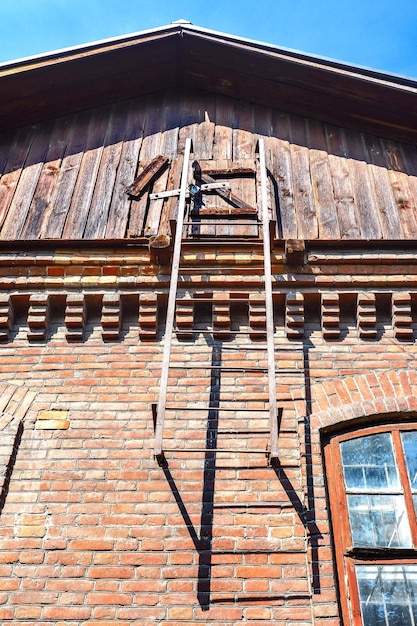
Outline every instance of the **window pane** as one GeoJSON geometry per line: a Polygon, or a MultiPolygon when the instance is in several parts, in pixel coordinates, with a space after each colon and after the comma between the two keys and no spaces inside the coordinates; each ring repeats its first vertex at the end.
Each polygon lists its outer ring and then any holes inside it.
{"type": "Polygon", "coordinates": [[[417,491],[417,434],[416,430],[411,432],[402,432],[401,435],[406,463],[412,489],[417,491]]]}
{"type": "Polygon", "coordinates": [[[347,499],[353,546],[357,547],[361,546],[396,547],[411,547],[412,543],[403,495],[382,495],[348,495],[347,499]]]}
{"type": "Polygon", "coordinates": [[[364,626],[417,626],[416,618],[417,608],[417,565],[391,566],[392,565],[372,566],[361,565],[356,567],[359,593],[363,622],[364,626]]]}
{"type": "Polygon", "coordinates": [[[399,488],[400,483],[395,460],[391,436],[388,432],[354,439],[340,443],[346,489],[361,489],[363,491],[399,488]]]}

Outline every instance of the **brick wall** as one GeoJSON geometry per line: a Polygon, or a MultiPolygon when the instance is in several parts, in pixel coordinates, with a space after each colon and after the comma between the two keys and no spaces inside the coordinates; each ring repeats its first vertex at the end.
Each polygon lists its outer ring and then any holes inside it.
{"type": "Polygon", "coordinates": [[[266,399],[263,375],[221,373],[216,366],[246,359],[259,366],[265,362],[264,345],[253,341],[248,352],[239,336],[209,344],[203,335],[173,344],[176,367],[169,381],[168,400],[175,403],[203,402],[239,397],[242,411],[236,415],[239,429],[251,431],[250,436],[221,434],[237,426],[218,412],[212,413],[209,437],[206,413],[177,411],[168,416],[164,433],[167,465],[160,468],[153,458],[153,425],[151,404],[157,400],[162,353],[162,342],[141,342],[137,321],[125,317],[118,340],[104,341],[99,319],[88,321],[83,341],[68,341],[66,325],[52,322],[45,340],[28,342],[26,324],[20,325],[8,343],[1,345],[2,398],[10,397],[3,409],[2,467],[6,478],[2,494],[0,561],[0,618],[4,623],[71,626],[151,624],[274,624],[280,626],[337,626],[339,622],[320,446],[320,429],[336,422],[380,413],[416,410],[415,343],[395,340],[393,326],[387,325],[377,340],[359,339],[360,329],[350,326],[339,340],[326,340],[316,322],[306,323],[304,340],[287,340],[283,326],[277,325],[277,366],[283,370],[295,370],[277,377],[278,400],[284,408],[280,432],[280,465],[271,468],[265,456],[265,418],[260,412],[266,399]],[[202,362],[215,366],[203,374],[189,366],[202,362]],[[209,451],[188,451],[207,446],[209,451]]]}

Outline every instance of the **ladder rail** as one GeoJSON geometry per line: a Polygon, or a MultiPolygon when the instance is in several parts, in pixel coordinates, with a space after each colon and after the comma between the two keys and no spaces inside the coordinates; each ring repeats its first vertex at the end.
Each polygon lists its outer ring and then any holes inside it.
{"type": "MultiPolygon", "coordinates": [[[[269,459],[272,464],[278,457],[278,424],[279,420],[276,393],[276,382],[273,305],[271,255],[271,233],[270,229],[271,221],[269,217],[267,195],[267,174],[264,143],[263,138],[259,138],[258,145],[261,197],[261,220],[263,237],[265,313],[266,319],[267,366],[268,380],[269,415],[269,459]]],[[[154,455],[160,464],[164,460],[163,441],[163,433],[167,400],[167,393],[171,351],[175,317],[182,239],[182,232],[185,221],[185,208],[187,192],[187,182],[190,157],[192,146],[191,138],[186,138],[179,199],[178,212],[175,232],[170,285],[168,300],[164,346],[160,383],[160,390],[155,419],[154,455]]]]}
{"type": "Polygon", "coordinates": [[[170,289],[168,299],[164,348],[160,384],[160,388],[155,427],[154,455],[160,461],[163,457],[163,432],[167,394],[169,370],[171,348],[175,314],[175,309],[180,261],[182,237],[186,198],[188,173],[192,142],[191,138],[187,138],[185,143],[183,167],[182,169],[178,211],[171,271],[170,289]]]}
{"type": "Polygon", "coordinates": [[[261,186],[261,209],[263,240],[264,271],[265,304],[266,318],[267,352],[268,378],[269,402],[270,449],[270,462],[273,463],[278,457],[278,417],[276,393],[275,360],[274,335],[273,301],[272,286],[271,253],[270,228],[270,222],[268,210],[267,191],[267,174],[265,156],[264,138],[259,138],[258,143],[261,186]]]}

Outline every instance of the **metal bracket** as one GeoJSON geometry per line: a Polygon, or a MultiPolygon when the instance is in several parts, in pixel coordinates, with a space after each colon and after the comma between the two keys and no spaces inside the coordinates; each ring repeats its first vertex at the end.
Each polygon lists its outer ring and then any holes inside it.
{"type": "MultiPolygon", "coordinates": [[[[221,183],[219,182],[213,183],[203,184],[199,187],[199,191],[203,192],[208,191],[220,189],[230,189],[230,184],[225,182],[221,183]]],[[[149,199],[152,200],[167,198],[181,195],[180,194],[180,190],[176,189],[162,192],[149,194],[149,199]]],[[[189,190],[185,195],[186,199],[192,197],[196,194],[192,194],[189,190]]]]}

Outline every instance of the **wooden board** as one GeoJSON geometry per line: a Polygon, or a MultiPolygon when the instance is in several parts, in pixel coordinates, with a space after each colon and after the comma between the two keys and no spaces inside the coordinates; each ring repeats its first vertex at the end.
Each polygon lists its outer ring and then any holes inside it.
{"type": "Polygon", "coordinates": [[[21,174],[6,217],[1,232],[1,239],[17,239],[21,236],[31,203],[43,166],[48,147],[53,124],[49,123],[42,126],[34,136],[33,142],[30,147],[24,169],[21,174]]]}
{"type": "Polygon", "coordinates": [[[128,110],[125,133],[110,206],[105,235],[108,239],[125,238],[131,204],[131,199],[125,191],[135,176],[137,167],[138,157],[143,138],[144,110],[142,102],[136,100],[131,102],[128,110]]]}
{"type": "Polygon", "coordinates": [[[25,128],[17,132],[10,147],[3,170],[3,174],[0,180],[0,227],[2,226],[7,215],[11,203],[29,151],[34,135],[39,129],[25,128]]]}
{"type": "Polygon", "coordinates": [[[95,119],[90,111],[76,116],[74,120],[66,151],[61,163],[60,169],[48,209],[44,216],[40,232],[40,238],[61,238],[65,223],[70,206],[80,167],[85,149],[90,126],[95,123],[95,119]]]}
{"type": "Polygon", "coordinates": [[[382,231],[379,219],[379,213],[374,199],[374,195],[369,176],[369,172],[368,165],[363,161],[350,159],[348,163],[351,174],[352,184],[356,202],[356,212],[359,222],[360,236],[365,239],[380,239],[382,236],[382,231]]]}
{"type": "Polygon", "coordinates": [[[63,231],[63,237],[70,239],[82,238],[84,233],[87,218],[99,168],[106,136],[109,124],[110,108],[98,109],[94,114],[89,126],[86,149],[83,155],[78,172],[77,180],[72,197],[70,207],[66,217],[65,225],[63,231]]]}
{"type": "MultiPolygon", "coordinates": [[[[205,164],[210,177],[230,182],[233,194],[254,208],[259,207],[259,191],[252,173],[256,168],[255,150],[259,136],[264,137],[268,175],[268,210],[277,223],[276,236],[286,238],[334,238],[393,239],[414,237],[417,232],[416,199],[417,147],[349,130],[219,95],[214,97],[201,92],[183,93],[168,90],[164,93],[131,100],[113,107],[104,107],[0,136],[0,236],[4,238],[120,238],[169,233],[169,221],[177,212],[178,197],[149,201],[149,192],[178,189],[185,138],[192,137],[194,151],[191,159],[205,164]],[[128,186],[158,154],[172,160],[168,169],[157,173],[141,197],[133,200],[124,192],[128,186]]],[[[198,223],[189,233],[216,236],[258,236],[252,220],[244,226],[221,224],[221,218],[210,219],[210,215],[227,215],[231,204],[217,192],[205,193],[198,223]]],[[[193,180],[190,163],[189,182],[193,180]]]]}
{"type": "Polygon", "coordinates": [[[299,237],[303,239],[314,239],[318,237],[318,223],[311,182],[309,162],[309,152],[307,147],[292,144],[290,149],[293,177],[295,208],[298,223],[299,237]]]}
{"type": "Polygon", "coordinates": [[[45,163],[40,174],[39,179],[28,213],[27,219],[22,232],[22,238],[35,240],[39,238],[43,221],[50,212],[51,200],[53,196],[53,190],[60,170],[61,162],[65,152],[70,132],[72,128],[73,120],[66,118],[60,118],[56,122],[45,159],[45,163]]]}
{"type": "Polygon", "coordinates": [[[329,157],[329,164],[331,173],[334,192],[334,197],[339,226],[340,236],[343,239],[356,239],[360,238],[360,232],[358,220],[349,169],[347,165],[347,160],[330,154],[329,157]]]}
{"type": "Polygon", "coordinates": [[[126,123],[127,111],[127,107],[125,103],[113,106],[108,127],[93,194],[86,223],[84,234],[84,239],[97,239],[104,238],[107,224],[108,213],[122,150],[124,131],[126,123]]]}
{"type": "Polygon", "coordinates": [[[315,207],[316,207],[318,226],[318,237],[321,239],[339,239],[340,233],[334,196],[332,180],[327,152],[320,150],[310,150],[310,166],[312,186],[315,207]]]}

